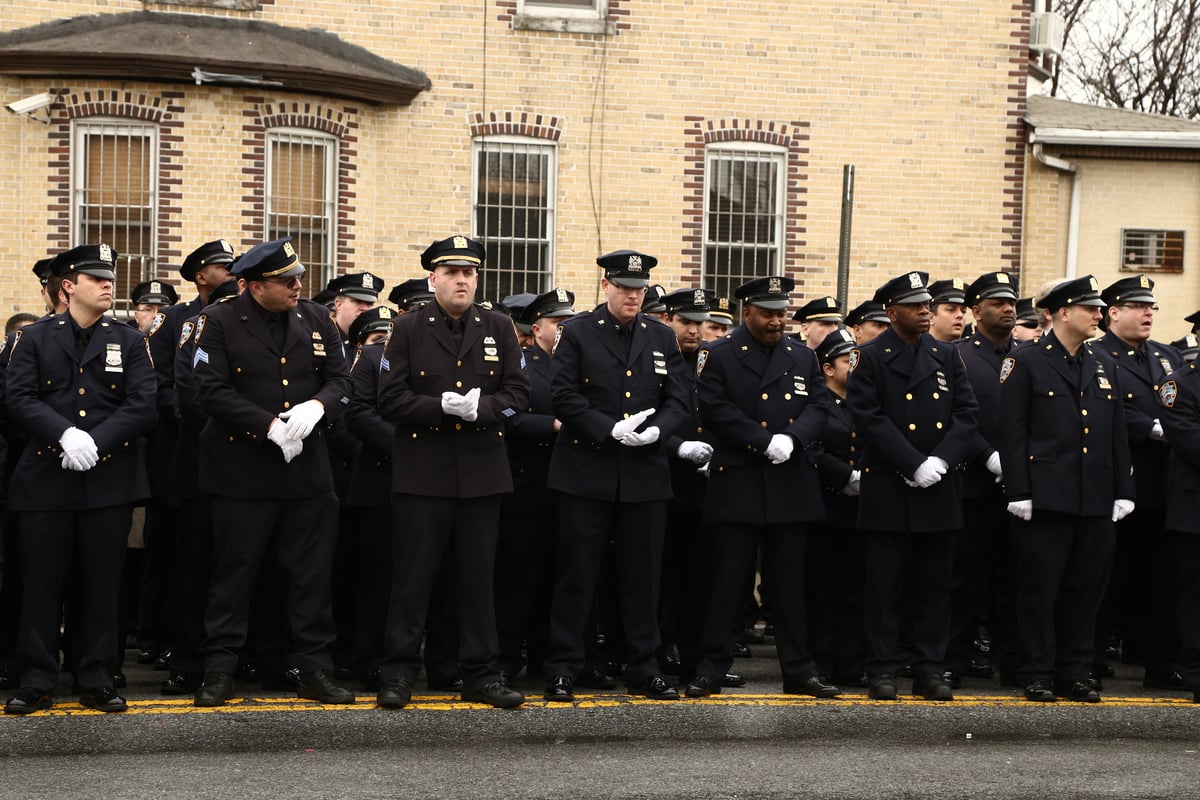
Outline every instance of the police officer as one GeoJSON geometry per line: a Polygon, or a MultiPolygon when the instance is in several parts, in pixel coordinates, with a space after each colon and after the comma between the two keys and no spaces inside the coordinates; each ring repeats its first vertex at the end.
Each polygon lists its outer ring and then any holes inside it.
{"type": "Polygon", "coordinates": [[[104,315],[112,306],[117,253],[105,244],[79,246],[56,256],[50,266],[69,298],[67,314],[17,331],[6,381],[7,413],[30,436],[10,485],[10,507],[18,511],[23,590],[18,652],[22,654],[20,687],[6,705],[6,713],[23,714],[50,707],[58,675],[59,626],[63,592],[74,560],[78,563],[78,613],[73,616],[79,659],[74,671],[83,706],[109,712],[126,710],[126,702],[113,689],[113,656],[117,652],[118,592],[133,503],[149,495],[141,437],[154,425],[155,379],[144,335],[104,315]]]}
{"type": "Polygon", "coordinates": [[[726,297],[719,297],[713,296],[709,304],[709,319],[701,324],[701,337],[704,342],[708,342],[724,336],[736,325],[737,313],[736,302],[726,297]]]}
{"type": "Polygon", "coordinates": [[[245,644],[249,602],[260,563],[271,551],[288,578],[287,612],[294,656],[301,676],[300,696],[326,703],[353,703],[353,693],[333,683],[330,648],[335,638],[330,609],[330,566],[336,537],[337,505],[323,433],[324,425],[342,412],[351,388],[338,334],[322,307],[299,300],[304,269],[289,237],[256,245],[235,263],[235,274],[247,284],[239,298],[209,307],[198,319],[193,362],[199,402],[209,417],[200,439],[200,489],[213,494],[214,562],[206,614],[207,638],[204,682],[194,697],[197,706],[222,706],[231,695],[238,650],[245,644]]]}
{"type": "Polygon", "coordinates": [[[1175,598],[1174,562],[1161,554],[1170,548],[1162,528],[1167,498],[1169,448],[1159,416],[1158,389],[1167,378],[1183,366],[1183,360],[1173,347],[1150,339],[1156,308],[1153,280],[1142,274],[1120,279],[1102,290],[1101,298],[1106,304],[1102,326],[1106,331],[1097,344],[1115,363],[1122,388],[1127,435],[1133,462],[1137,509],[1117,524],[1114,569],[1096,629],[1097,666],[1115,626],[1122,636],[1122,659],[1145,666],[1144,685],[1149,688],[1189,691],[1189,686],[1178,674],[1177,627],[1173,618],[1175,598]]]}
{"type": "Polygon", "coordinates": [[[957,345],[979,407],[974,457],[967,463],[964,473],[964,526],[955,544],[951,631],[948,662],[952,683],[958,683],[962,676],[992,677],[992,667],[977,656],[974,646],[978,629],[986,616],[993,622],[993,651],[1001,668],[1002,681],[1015,681],[1016,659],[1015,628],[1015,588],[1011,549],[1008,545],[1008,516],[1001,482],[1001,463],[999,453],[999,431],[1007,416],[1000,402],[1000,363],[1016,346],[1011,334],[1016,320],[1017,280],[1002,270],[981,275],[962,292],[970,307],[976,330],[957,345]]]}
{"type": "Polygon", "coordinates": [[[485,254],[482,244],[461,235],[433,242],[421,256],[436,298],[419,312],[397,318],[381,362],[378,411],[395,425],[393,453],[393,507],[395,520],[394,569],[378,704],[386,709],[407,706],[419,666],[419,650],[435,576],[443,561],[452,563],[458,589],[459,648],[464,700],[508,708],[522,704],[525,696],[504,684],[497,662],[499,651],[494,612],[494,572],[501,495],[513,490],[504,441],[503,422],[528,404],[530,385],[510,319],[473,303],[485,254]]]}
{"type": "Polygon", "coordinates": [[[532,326],[526,318],[524,312],[538,295],[530,292],[523,292],[516,294],[508,295],[500,301],[496,308],[510,317],[517,334],[520,345],[523,351],[533,344],[533,337],[532,326]]]}
{"type": "Polygon", "coordinates": [[[663,322],[668,322],[667,306],[664,299],[667,293],[663,286],[655,284],[648,287],[644,296],[641,311],[648,316],[663,322]]]}
{"type": "Polygon", "coordinates": [[[930,304],[931,316],[929,334],[938,341],[954,342],[963,337],[966,309],[965,283],[962,279],[955,278],[931,282],[928,289],[933,299],[930,304]]]}
{"type": "Polygon", "coordinates": [[[841,327],[843,318],[840,306],[836,298],[829,296],[822,296],[809,301],[795,311],[792,318],[800,323],[800,336],[796,338],[810,348],[816,350],[829,333],[841,327]]]}
{"type": "Polygon", "coordinates": [[[962,525],[961,465],[967,460],[974,439],[977,404],[955,347],[935,341],[928,333],[930,322],[928,274],[912,271],[886,282],[876,293],[873,301],[883,304],[891,325],[876,338],[852,351],[846,399],[855,419],[856,437],[863,447],[859,526],[865,530],[866,564],[865,619],[868,649],[866,669],[870,679],[869,694],[872,699],[896,700],[899,624],[897,608],[904,593],[912,652],[913,692],[931,700],[953,700],[953,692],[943,673],[950,622],[950,590],[954,534],[962,525]]]}
{"type": "Polygon", "coordinates": [[[419,309],[423,305],[434,298],[429,286],[428,276],[406,280],[395,286],[388,295],[388,301],[396,306],[398,313],[402,314],[419,309]]]}
{"type": "Polygon", "coordinates": [[[815,663],[824,683],[865,687],[865,633],[863,625],[863,603],[865,554],[862,536],[858,529],[858,498],[861,482],[861,452],[854,429],[854,419],[845,401],[850,352],[856,347],[852,332],[840,327],[827,335],[815,351],[822,369],[830,402],[829,414],[819,439],[810,451],[823,489],[825,516],[809,525],[805,580],[809,640],[815,663]]]}
{"type": "Polygon", "coordinates": [[[157,314],[162,308],[173,305],[178,301],[178,293],[172,284],[156,280],[139,283],[131,292],[130,298],[133,304],[132,318],[134,326],[144,333],[148,332],[157,314]]]}
{"type": "Polygon", "coordinates": [[[746,577],[762,543],[764,580],[771,588],[776,641],[785,692],[824,698],[837,696],[841,690],[820,680],[808,646],[803,575],[806,546],[806,524],[823,516],[820,482],[807,450],[819,439],[828,416],[830,401],[814,351],[784,336],[785,317],[794,281],[786,276],[770,276],[745,282],[734,292],[742,304],[742,325],[729,337],[704,346],[697,359],[697,391],[703,424],[715,442],[702,518],[712,533],[716,571],[704,634],[704,655],[685,694],[694,698],[720,692],[720,681],[733,662],[732,644],[738,627],[737,610],[746,577]]]}
{"type": "MultiPolygon", "coordinates": [[[[534,343],[523,350],[530,382],[529,405],[505,421],[506,442],[515,491],[502,500],[495,591],[501,669],[510,679],[527,666],[529,674],[540,674],[548,633],[555,549],[558,536],[557,493],[547,488],[553,443],[562,424],[553,414],[550,392],[550,377],[554,341],[559,323],[574,315],[574,293],[559,287],[537,296],[526,305],[516,322],[529,327],[534,343]]],[[[591,669],[584,680],[600,688],[612,688],[616,684],[599,669],[591,669]]]]}
{"type": "Polygon", "coordinates": [[[350,335],[350,327],[358,315],[371,308],[378,302],[378,296],[386,284],[382,279],[368,272],[345,274],[330,280],[325,290],[333,293],[331,312],[334,321],[340,333],[343,346],[343,354],[348,364],[353,357],[356,345],[350,335]]]}
{"type": "Polygon", "coordinates": [[[852,330],[857,345],[862,345],[870,341],[879,335],[891,325],[891,320],[881,304],[868,299],[847,313],[844,324],[852,330]]]}
{"type": "Polygon", "coordinates": [[[1034,298],[1028,297],[1018,299],[1016,306],[1016,321],[1013,331],[1013,339],[1019,342],[1030,341],[1037,338],[1041,334],[1040,316],[1034,305],[1034,298]]]}
{"type": "Polygon", "coordinates": [[[624,678],[631,692],[657,699],[678,699],[677,691],[659,674],[658,651],[660,640],[657,618],[666,505],[671,493],[668,449],[660,442],[686,424],[689,414],[684,362],[672,330],[639,312],[656,258],[631,250],[617,250],[596,259],[606,273],[601,283],[607,302],[594,311],[580,313],[561,326],[552,366],[551,389],[554,414],[562,423],[552,455],[549,487],[560,492],[560,533],[549,645],[544,669],[548,682],[544,696],[551,701],[573,700],[573,682],[585,665],[585,631],[593,604],[602,557],[608,542],[613,539],[622,621],[629,651],[624,678]]]}
{"type": "Polygon", "coordinates": [[[1003,360],[1000,373],[1001,401],[1007,417],[1000,431],[1000,451],[1009,512],[1016,518],[1012,525],[1012,539],[1017,565],[1017,626],[1020,662],[1018,673],[1027,701],[1052,702],[1059,696],[1082,702],[1099,702],[1099,692],[1087,682],[1092,659],[1095,619],[1110,573],[1114,543],[1114,524],[1133,510],[1134,487],[1123,406],[1122,384],[1110,359],[1086,341],[1095,335],[1104,304],[1094,277],[1089,275],[1059,283],[1042,301],[1052,314],[1052,330],[1035,343],[1017,349],[1003,360]]]}
{"type": "Polygon", "coordinates": [[[1193,701],[1200,704],[1200,494],[1195,490],[1200,484],[1200,374],[1194,362],[1175,372],[1160,385],[1156,395],[1161,407],[1160,420],[1171,443],[1167,506],[1164,522],[1171,548],[1170,552],[1177,571],[1177,594],[1175,620],[1178,626],[1181,659],[1180,674],[1193,693],[1193,701]]]}

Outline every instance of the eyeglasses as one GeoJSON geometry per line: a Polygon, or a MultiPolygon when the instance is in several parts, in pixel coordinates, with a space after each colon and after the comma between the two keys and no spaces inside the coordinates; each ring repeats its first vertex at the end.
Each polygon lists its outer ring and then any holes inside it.
{"type": "Polygon", "coordinates": [[[302,278],[299,276],[294,276],[289,278],[282,278],[276,277],[266,278],[265,281],[271,283],[281,286],[289,287],[302,285],[302,278]]]}
{"type": "Polygon", "coordinates": [[[1156,312],[1159,310],[1159,306],[1156,304],[1137,302],[1129,302],[1127,303],[1121,303],[1117,304],[1117,307],[1125,308],[1136,311],[1143,311],[1148,310],[1156,312]]]}

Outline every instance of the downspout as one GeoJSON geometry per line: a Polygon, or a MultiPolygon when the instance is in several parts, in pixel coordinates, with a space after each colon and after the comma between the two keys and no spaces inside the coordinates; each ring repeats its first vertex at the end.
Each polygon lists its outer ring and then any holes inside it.
{"type": "Polygon", "coordinates": [[[1079,232],[1079,219],[1082,196],[1082,179],[1081,170],[1078,164],[1043,153],[1043,145],[1039,142],[1033,144],[1033,155],[1038,162],[1046,166],[1072,175],[1072,187],[1069,211],[1068,236],[1065,279],[1074,279],[1077,275],[1077,263],[1079,232]]]}

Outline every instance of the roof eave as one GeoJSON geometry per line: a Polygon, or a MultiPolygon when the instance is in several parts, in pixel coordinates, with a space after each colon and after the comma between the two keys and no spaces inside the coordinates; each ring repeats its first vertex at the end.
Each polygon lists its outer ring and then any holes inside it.
{"type": "Polygon", "coordinates": [[[265,65],[229,61],[209,60],[202,64],[166,57],[115,56],[109,53],[77,53],[66,59],[59,54],[0,52],[0,74],[14,74],[24,77],[94,77],[112,79],[180,82],[196,84],[192,71],[198,68],[217,77],[205,77],[204,84],[293,91],[351,99],[375,105],[407,105],[428,86],[399,80],[347,74],[335,74],[309,68],[297,69],[284,64],[265,65]]]}
{"type": "Polygon", "coordinates": [[[1143,148],[1191,149],[1200,149],[1200,132],[1166,131],[1101,131],[1082,129],[1038,127],[1027,120],[1032,127],[1029,137],[1029,143],[1062,145],[1143,148]]]}

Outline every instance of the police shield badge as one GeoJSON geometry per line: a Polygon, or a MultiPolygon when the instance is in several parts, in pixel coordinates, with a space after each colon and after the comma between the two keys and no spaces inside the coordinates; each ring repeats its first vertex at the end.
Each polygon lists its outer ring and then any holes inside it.
{"type": "Polygon", "coordinates": [[[116,343],[111,343],[106,345],[105,356],[105,372],[123,372],[123,367],[121,345],[116,343]]]}

